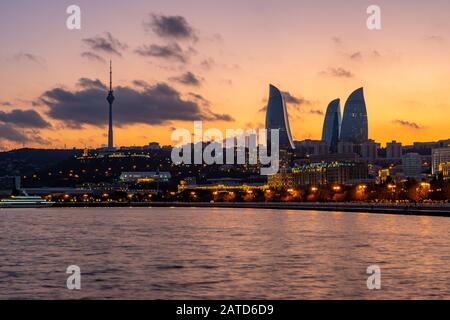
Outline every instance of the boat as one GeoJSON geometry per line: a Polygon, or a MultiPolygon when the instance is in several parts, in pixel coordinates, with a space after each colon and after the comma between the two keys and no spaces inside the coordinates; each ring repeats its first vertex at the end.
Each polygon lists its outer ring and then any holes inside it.
{"type": "Polygon", "coordinates": [[[38,208],[49,207],[53,206],[55,202],[47,201],[38,196],[32,196],[24,195],[22,196],[10,196],[12,197],[6,199],[2,199],[0,202],[0,209],[3,208],[38,208]]]}

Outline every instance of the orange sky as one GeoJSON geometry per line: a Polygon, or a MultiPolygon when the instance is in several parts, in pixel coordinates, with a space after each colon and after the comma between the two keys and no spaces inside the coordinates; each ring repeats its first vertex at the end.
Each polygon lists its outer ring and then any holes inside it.
{"type": "MultiPolygon", "coordinates": [[[[165,82],[179,92],[184,101],[193,100],[189,93],[199,94],[209,101],[212,113],[230,115],[235,121],[205,121],[204,127],[229,128],[263,127],[265,115],[260,111],[268,94],[268,84],[272,83],[304,102],[288,107],[294,139],[320,139],[324,112],[329,101],[341,97],[342,105],[354,89],[364,86],[369,119],[369,137],[381,143],[395,139],[406,143],[450,138],[448,123],[449,106],[447,96],[450,91],[450,48],[448,35],[450,30],[450,3],[446,1],[378,1],[382,11],[382,30],[368,31],[366,24],[368,1],[229,1],[222,3],[214,1],[136,1],[126,4],[122,1],[78,1],[82,11],[82,30],[68,30],[65,25],[67,2],[42,1],[38,5],[31,1],[0,4],[0,37],[2,44],[0,55],[0,111],[8,113],[14,110],[36,110],[52,127],[35,129],[7,123],[28,137],[26,142],[8,140],[8,136],[0,136],[0,145],[4,150],[19,147],[98,147],[106,143],[106,127],[84,125],[76,129],[69,128],[66,122],[50,117],[48,104],[32,105],[45,91],[59,87],[69,91],[81,90],[76,84],[79,78],[99,79],[104,83],[108,83],[108,67],[106,63],[88,59],[81,53],[90,51],[105,60],[114,59],[114,86],[133,87],[133,80],[142,80],[150,85],[165,82]],[[183,16],[192,33],[193,37],[168,39],[144,27],[144,22],[151,20],[150,13],[159,16],[183,16]],[[136,53],[136,49],[154,44],[163,45],[178,44],[186,56],[185,62],[159,57],[144,57],[136,53]],[[96,52],[84,39],[105,36],[107,31],[124,46],[119,51],[120,55],[100,50],[96,52]],[[194,74],[201,81],[198,86],[186,85],[173,80],[187,72],[194,74]]],[[[192,128],[192,121],[168,121],[158,125],[128,124],[115,129],[115,145],[144,145],[153,140],[169,145],[172,128],[192,128]]],[[[121,97],[116,95],[115,108],[123,107],[121,97]]],[[[104,110],[106,116],[107,104],[105,99],[104,110]]]]}

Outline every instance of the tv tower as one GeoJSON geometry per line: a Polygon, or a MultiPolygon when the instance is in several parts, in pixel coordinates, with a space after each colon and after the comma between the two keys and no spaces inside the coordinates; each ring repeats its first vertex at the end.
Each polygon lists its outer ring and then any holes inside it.
{"type": "Polygon", "coordinates": [[[113,150],[114,146],[113,139],[113,127],[112,110],[112,106],[115,99],[115,98],[113,94],[112,83],[112,62],[110,59],[110,89],[107,98],[107,100],[109,104],[109,122],[108,141],[108,148],[109,150],[113,150]]]}

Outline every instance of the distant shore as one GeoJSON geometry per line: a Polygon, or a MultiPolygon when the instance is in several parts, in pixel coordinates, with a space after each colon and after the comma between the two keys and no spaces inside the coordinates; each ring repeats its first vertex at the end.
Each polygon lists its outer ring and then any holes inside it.
{"type": "Polygon", "coordinates": [[[259,203],[251,202],[235,203],[223,202],[207,203],[201,202],[197,203],[193,202],[121,202],[113,202],[111,203],[56,203],[53,207],[159,207],[202,208],[237,208],[268,209],[322,211],[328,211],[370,213],[386,214],[405,215],[450,217],[450,204],[386,204],[342,203],[259,203]]]}

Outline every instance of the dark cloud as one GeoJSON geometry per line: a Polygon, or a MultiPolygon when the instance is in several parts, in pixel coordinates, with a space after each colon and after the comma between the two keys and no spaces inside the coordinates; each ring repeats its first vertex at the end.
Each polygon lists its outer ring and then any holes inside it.
{"type": "Polygon", "coordinates": [[[414,122],[411,122],[403,120],[395,120],[393,122],[402,126],[418,130],[423,128],[422,126],[414,122]]]}
{"type": "Polygon", "coordinates": [[[358,60],[362,59],[363,55],[361,51],[356,51],[358,52],[355,52],[349,55],[349,58],[352,60],[358,60]]]}
{"type": "Polygon", "coordinates": [[[150,21],[144,22],[144,25],[147,31],[152,31],[159,36],[163,38],[182,39],[189,39],[198,40],[193,29],[189,24],[185,18],[181,16],[168,16],[151,14],[150,17],[150,21]]]}
{"type": "Polygon", "coordinates": [[[191,92],[187,94],[197,102],[205,106],[209,107],[210,105],[210,101],[205,98],[201,95],[197,93],[193,93],[191,92]]]}
{"type": "Polygon", "coordinates": [[[28,141],[28,137],[23,133],[18,130],[13,126],[10,124],[1,124],[0,122],[0,136],[2,140],[7,140],[13,142],[18,142],[22,143],[28,141]]]}
{"type": "Polygon", "coordinates": [[[86,38],[82,40],[92,51],[98,51],[104,53],[110,54],[114,54],[118,56],[122,56],[122,51],[124,51],[128,46],[112,36],[112,33],[107,32],[102,36],[97,36],[90,38],[86,38]]]}
{"type": "Polygon", "coordinates": [[[377,58],[381,57],[381,56],[380,52],[376,50],[372,50],[371,53],[372,57],[377,58]]]}
{"type": "Polygon", "coordinates": [[[24,110],[16,109],[9,112],[0,111],[0,122],[21,126],[28,128],[46,128],[51,127],[50,123],[44,120],[41,115],[37,112],[33,110],[24,110]]]}
{"type": "Polygon", "coordinates": [[[320,110],[314,109],[312,109],[308,112],[311,114],[323,116],[324,114],[324,112],[320,110]]]}
{"type": "Polygon", "coordinates": [[[205,69],[209,70],[212,69],[215,64],[215,60],[212,58],[208,58],[204,60],[200,63],[200,66],[204,68],[205,69]]]}
{"type": "Polygon", "coordinates": [[[298,106],[311,104],[311,101],[308,100],[302,97],[296,97],[291,94],[288,92],[282,92],[283,97],[286,103],[298,106]]]}
{"type": "Polygon", "coordinates": [[[25,52],[21,52],[14,55],[14,60],[16,60],[18,62],[31,62],[41,65],[46,61],[43,58],[31,53],[25,52]]]}
{"type": "Polygon", "coordinates": [[[8,123],[3,123],[5,124],[0,123],[0,140],[4,143],[5,140],[14,143],[29,143],[27,142],[35,143],[43,145],[47,145],[50,144],[50,141],[40,136],[38,131],[34,130],[27,130],[19,129],[13,125],[8,123]]]}
{"type": "Polygon", "coordinates": [[[8,101],[0,101],[0,106],[11,106],[12,104],[8,101]]]}
{"type": "Polygon", "coordinates": [[[349,70],[344,69],[339,67],[340,68],[335,68],[331,67],[324,71],[320,72],[320,74],[334,77],[343,78],[350,78],[354,77],[354,74],[349,70]]]}
{"type": "Polygon", "coordinates": [[[132,82],[134,86],[144,88],[146,88],[150,86],[146,81],[142,80],[135,80],[132,82]]]}
{"type": "Polygon", "coordinates": [[[81,57],[85,58],[92,61],[97,62],[106,63],[106,60],[99,55],[95,53],[91,52],[83,52],[82,54],[81,52],[81,57]]]}
{"type": "Polygon", "coordinates": [[[99,80],[98,79],[94,80],[87,78],[80,78],[78,81],[77,85],[85,89],[91,89],[108,90],[108,87],[105,85],[99,80]]]}
{"type": "Polygon", "coordinates": [[[142,56],[147,57],[154,57],[178,61],[185,64],[188,60],[188,52],[183,51],[183,50],[177,43],[173,43],[168,45],[161,45],[153,44],[148,46],[146,45],[140,47],[135,50],[136,53],[142,56]]]}
{"type": "Polygon", "coordinates": [[[168,80],[171,80],[185,85],[194,86],[200,86],[201,84],[201,80],[191,72],[189,71],[178,77],[173,77],[168,80]]]}
{"type": "MultiPolygon", "coordinates": [[[[183,99],[178,91],[163,82],[156,85],[136,88],[128,87],[115,87],[114,120],[115,124],[119,126],[138,124],[160,125],[176,121],[191,121],[198,120],[221,121],[234,121],[231,116],[224,114],[218,114],[194,101],[183,99]]],[[[102,126],[107,125],[107,108],[106,97],[107,91],[96,85],[82,87],[80,91],[71,91],[61,88],[55,88],[44,93],[41,98],[49,108],[48,114],[52,119],[63,121],[66,126],[73,128],[81,128],[85,125],[102,126]]],[[[93,80],[89,82],[85,79],[79,82],[95,84],[99,80],[93,80]]]]}

